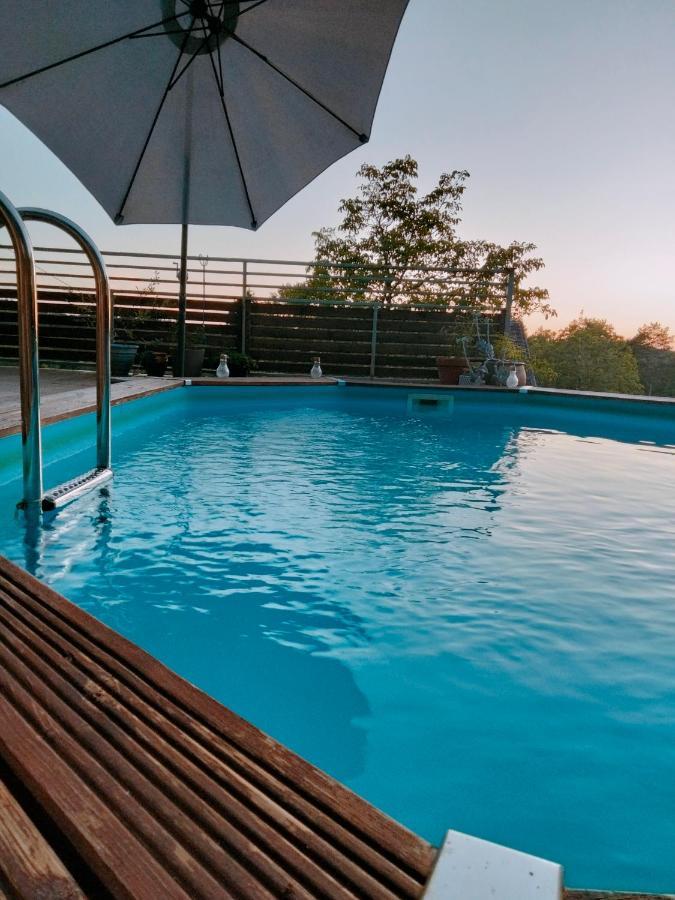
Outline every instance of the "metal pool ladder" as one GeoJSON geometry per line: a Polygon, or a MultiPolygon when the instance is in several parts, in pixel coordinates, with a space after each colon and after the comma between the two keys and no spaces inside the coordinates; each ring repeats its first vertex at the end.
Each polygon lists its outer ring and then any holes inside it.
{"type": "Polygon", "coordinates": [[[110,368],[112,315],[110,285],[104,262],[100,252],[88,235],[76,224],[60,214],[37,208],[15,208],[5,195],[0,192],[0,225],[7,228],[15,256],[17,289],[23,473],[23,496],[19,506],[28,510],[52,510],[67,503],[112,478],[111,453],[110,368]],[[96,412],[97,433],[96,468],[44,494],[43,490],[40,415],[38,323],[37,288],[32,244],[24,221],[36,221],[55,226],[73,238],[86,255],[94,273],[96,300],[96,412]]]}

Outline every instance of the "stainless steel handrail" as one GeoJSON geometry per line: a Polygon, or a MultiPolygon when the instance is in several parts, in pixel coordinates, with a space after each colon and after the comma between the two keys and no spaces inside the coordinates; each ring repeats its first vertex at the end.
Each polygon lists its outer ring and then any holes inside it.
{"type": "Polygon", "coordinates": [[[19,212],[4,194],[0,193],[0,224],[7,228],[15,257],[17,285],[19,352],[22,434],[23,492],[22,505],[38,510],[42,499],[42,454],[41,447],[37,296],[33,249],[29,235],[19,212]]]}
{"type": "Polygon", "coordinates": [[[51,225],[63,231],[73,238],[85,254],[94,272],[96,299],[96,332],[97,448],[96,463],[97,469],[109,469],[111,464],[111,415],[110,392],[112,312],[110,284],[104,260],[101,253],[86,232],[70,219],[58,213],[38,208],[26,207],[17,210],[24,221],[36,221],[51,225]]]}
{"type": "Polygon", "coordinates": [[[5,195],[0,192],[0,225],[7,228],[15,258],[17,292],[22,433],[23,493],[20,505],[30,512],[32,521],[39,518],[40,505],[47,509],[80,495],[86,490],[101,483],[111,476],[111,418],[110,395],[112,311],[110,285],[103,257],[94,243],[80,227],[66,217],[54,212],[37,208],[15,208],[5,195]],[[97,413],[97,436],[96,469],[55,490],[50,497],[43,497],[40,413],[38,315],[36,277],[33,247],[24,221],[35,221],[55,226],[73,238],[87,257],[94,273],[97,311],[96,316],[97,359],[96,363],[97,413]]]}

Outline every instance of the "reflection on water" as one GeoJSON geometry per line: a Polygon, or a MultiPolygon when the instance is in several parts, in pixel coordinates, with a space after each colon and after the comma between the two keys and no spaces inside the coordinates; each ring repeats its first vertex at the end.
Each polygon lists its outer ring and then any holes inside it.
{"type": "MultiPolygon", "coordinates": [[[[201,687],[432,840],[452,826],[565,862],[570,881],[601,887],[667,889],[675,879],[668,849],[675,839],[670,813],[675,797],[674,623],[671,608],[675,506],[672,422],[647,418],[592,417],[574,410],[548,411],[486,401],[456,404],[452,415],[408,414],[405,394],[393,391],[236,392],[190,392],[191,401],[143,418],[141,428],[115,431],[115,476],[106,496],[92,495],[48,518],[43,529],[22,530],[12,517],[0,518],[0,544],[10,556],[201,687]]],[[[84,462],[77,457],[54,464],[48,480],[59,481],[84,462]]],[[[17,493],[16,484],[0,488],[0,501],[17,493]]]]}

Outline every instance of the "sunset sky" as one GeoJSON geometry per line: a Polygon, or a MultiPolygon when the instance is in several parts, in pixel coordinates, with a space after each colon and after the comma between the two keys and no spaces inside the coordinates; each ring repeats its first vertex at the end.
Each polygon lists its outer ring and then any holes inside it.
{"type": "MultiPolygon", "coordinates": [[[[630,336],[642,322],[658,319],[675,329],[675,112],[675,0],[410,0],[385,83],[370,143],[333,166],[254,233],[230,228],[192,228],[190,252],[217,255],[303,259],[312,257],[311,230],[337,222],[337,201],[355,190],[355,171],[364,160],[379,164],[410,152],[420,162],[422,188],[430,187],[441,171],[466,167],[472,175],[465,202],[463,235],[507,242],[512,239],[534,241],[548,266],[537,280],[550,289],[552,302],[559,312],[556,327],[583,313],[610,319],[620,332],[630,336]]],[[[82,224],[104,249],[141,249],[169,252],[178,250],[179,233],[177,227],[114,226],[100,207],[60,162],[6,111],[0,107],[0,187],[17,205],[34,204],[59,210],[82,224]]]]}

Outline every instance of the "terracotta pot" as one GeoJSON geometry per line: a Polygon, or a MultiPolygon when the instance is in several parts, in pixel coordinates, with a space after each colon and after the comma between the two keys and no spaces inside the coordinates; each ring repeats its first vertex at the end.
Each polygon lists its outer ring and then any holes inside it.
{"type": "MultiPolygon", "coordinates": [[[[446,385],[455,385],[459,384],[459,377],[463,372],[468,371],[467,360],[463,357],[437,357],[437,364],[439,375],[439,383],[446,385]]],[[[482,359],[470,358],[471,365],[475,367],[479,366],[483,361],[482,359]]]]}
{"type": "Polygon", "coordinates": [[[527,375],[525,363],[517,362],[515,364],[516,372],[518,379],[518,385],[521,387],[527,385],[527,375]]]}

